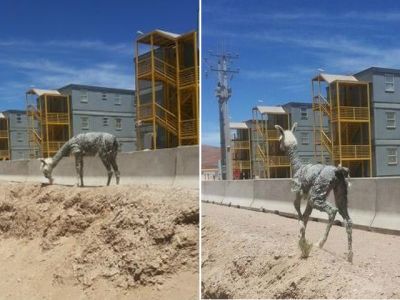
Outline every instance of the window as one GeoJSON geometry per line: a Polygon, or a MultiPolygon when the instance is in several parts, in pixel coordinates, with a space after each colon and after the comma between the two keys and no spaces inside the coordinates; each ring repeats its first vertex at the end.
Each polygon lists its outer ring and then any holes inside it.
{"type": "Polygon", "coordinates": [[[119,94],[116,94],[115,97],[115,103],[113,104],[117,105],[121,105],[121,98],[119,94]]]}
{"type": "Polygon", "coordinates": [[[301,110],[301,120],[308,120],[308,114],[307,109],[306,107],[302,107],[301,110]]]}
{"type": "Polygon", "coordinates": [[[103,101],[107,101],[107,94],[106,93],[102,93],[102,99],[103,101]]]}
{"type": "Polygon", "coordinates": [[[89,129],[89,126],[88,117],[81,117],[81,125],[82,129],[89,129]]]}
{"type": "Polygon", "coordinates": [[[388,92],[394,92],[394,74],[385,74],[385,91],[388,92]]]}
{"type": "Polygon", "coordinates": [[[17,134],[17,142],[23,142],[22,134],[23,133],[19,132],[17,134]]]}
{"type": "Polygon", "coordinates": [[[88,92],[86,91],[81,91],[80,95],[81,99],[82,104],[83,103],[87,103],[88,101],[88,92]]]}
{"type": "Polygon", "coordinates": [[[22,119],[21,114],[17,114],[16,117],[17,124],[18,123],[22,123],[22,119]]]}
{"type": "Polygon", "coordinates": [[[107,118],[103,118],[103,126],[108,126],[109,124],[109,119],[107,118]]]}
{"type": "Polygon", "coordinates": [[[308,133],[304,132],[302,132],[301,135],[301,144],[305,145],[309,144],[309,138],[308,133]]]}
{"type": "Polygon", "coordinates": [[[389,128],[396,128],[396,113],[394,112],[386,112],[386,124],[387,122],[386,127],[389,128]]]}
{"type": "Polygon", "coordinates": [[[397,148],[389,148],[387,149],[388,165],[397,165],[397,148]]]}
{"type": "Polygon", "coordinates": [[[115,119],[115,126],[116,130],[121,130],[122,128],[122,120],[120,118],[116,118],[118,119],[115,119]]]}

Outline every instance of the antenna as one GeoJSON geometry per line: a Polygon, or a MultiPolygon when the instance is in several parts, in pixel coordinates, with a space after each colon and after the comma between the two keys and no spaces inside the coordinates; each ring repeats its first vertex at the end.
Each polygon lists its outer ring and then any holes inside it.
{"type": "MultiPolygon", "coordinates": [[[[221,154],[221,159],[222,179],[232,180],[232,168],[230,140],[230,118],[228,112],[228,102],[232,94],[232,90],[229,83],[233,79],[233,75],[239,73],[239,69],[233,70],[230,67],[232,60],[239,58],[239,55],[226,52],[223,50],[217,53],[209,51],[209,56],[214,57],[216,61],[216,65],[211,65],[208,63],[208,59],[204,59],[204,64],[208,67],[209,71],[217,73],[217,86],[215,90],[215,94],[218,100],[219,110],[220,132],[221,154]]],[[[208,71],[205,75],[208,76],[208,71]]]]}

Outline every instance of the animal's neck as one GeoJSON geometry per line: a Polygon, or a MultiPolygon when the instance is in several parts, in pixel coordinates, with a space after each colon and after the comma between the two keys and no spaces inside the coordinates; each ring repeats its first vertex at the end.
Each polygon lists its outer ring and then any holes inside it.
{"type": "Polygon", "coordinates": [[[290,161],[292,168],[293,173],[296,173],[300,168],[303,164],[298,154],[296,145],[292,145],[286,148],[286,152],[290,160],[290,161]]]}
{"type": "Polygon", "coordinates": [[[70,146],[69,141],[63,145],[57,152],[53,157],[52,160],[52,168],[56,167],[60,160],[64,157],[69,155],[70,151],[70,146]]]}

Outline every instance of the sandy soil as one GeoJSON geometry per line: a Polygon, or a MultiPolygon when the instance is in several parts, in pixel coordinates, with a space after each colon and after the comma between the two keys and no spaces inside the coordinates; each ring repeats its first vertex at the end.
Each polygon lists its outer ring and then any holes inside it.
{"type": "MultiPolygon", "coordinates": [[[[309,259],[301,259],[297,244],[298,226],[297,220],[276,215],[211,204],[202,203],[202,297],[207,298],[400,298],[400,236],[388,235],[353,229],[354,264],[346,262],[347,236],[343,227],[334,226],[323,249],[313,246],[309,259]]],[[[310,222],[307,228],[307,238],[315,244],[325,231],[325,223],[310,222]]]]}
{"type": "Polygon", "coordinates": [[[142,185],[79,188],[63,186],[45,186],[38,184],[0,183],[0,299],[155,299],[198,299],[198,190],[142,185]]]}

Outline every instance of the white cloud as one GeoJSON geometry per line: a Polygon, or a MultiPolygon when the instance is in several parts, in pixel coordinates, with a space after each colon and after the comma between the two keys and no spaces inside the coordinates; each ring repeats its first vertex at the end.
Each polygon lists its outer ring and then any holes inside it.
{"type": "Polygon", "coordinates": [[[10,48],[13,50],[25,50],[29,49],[29,51],[58,51],[73,50],[75,49],[102,52],[112,52],[115,54],[129,55],[133,55],[133,44],[127,43],[109,43],[104,41],[98,40],[51,40],[43,41],[24,39],[10,39],[8,40],[0,40],[0,46],[6,48],[10,48]]]}

